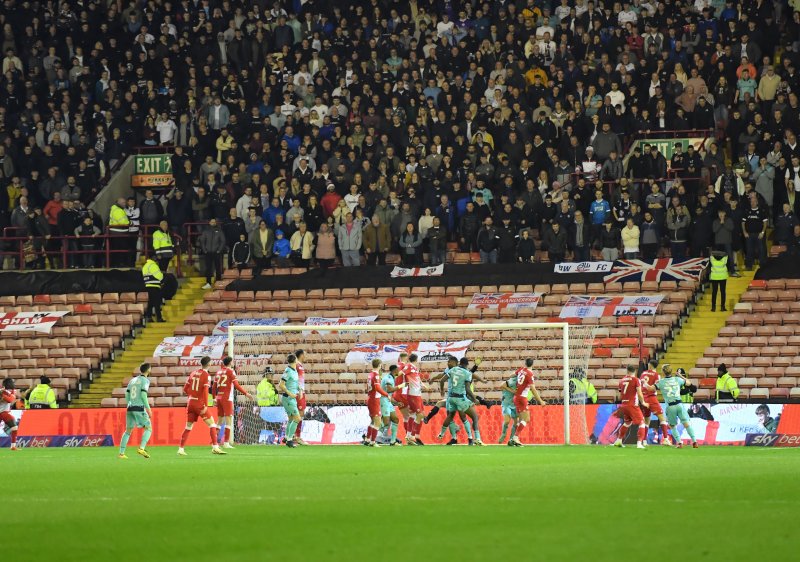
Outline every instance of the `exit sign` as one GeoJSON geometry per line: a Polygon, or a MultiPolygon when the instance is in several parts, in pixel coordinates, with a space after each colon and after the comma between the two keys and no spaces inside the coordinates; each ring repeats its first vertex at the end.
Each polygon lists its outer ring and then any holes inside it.
{"type": "Polygon", "coordinates": [[[131,179],[132,186],[137,187],[167,187],[173,183],[171,155],[167,154],[151,154],[147,155],[135,155],[134,172],[131,179]]]}

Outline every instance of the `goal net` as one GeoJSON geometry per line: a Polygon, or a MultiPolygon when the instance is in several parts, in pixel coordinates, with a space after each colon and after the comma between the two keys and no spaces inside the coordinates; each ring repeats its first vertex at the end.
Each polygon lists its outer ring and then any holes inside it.
{"type": "MultiPolygon", "coordinates": [[[[382,373],[398,362],[400,353],[416,353],[419,358],[417,365],[424,378],[442,373],[447,366],[447,357],[467,358],[470,369],[478,363],[473,392],[483,402],[476,406],[482,440],[486,444],[498,443],[503,425],[501,386],[531,357],[536,387],[545,404],[541,406],[531,399],[530,422],[519,437],[524,444],[585,444],[590,442],[591,425],[587,415],[586,394],[573,380],[587,376],[595,327],[569,325],[565,323],[499,323],[495,324],[414,324],[339,326],[230,326],[228,354],[234,357],[239,380],[256,399],[250,400],[240,394],[236,398],[234,431],[235,441],[241,444],[279,444],[285,436],[287,421],[277,390],[289,355],[303,349],[305,404],[299,437],[309,444],[359,444],[370,422],[366,402],[366,383],[373,358],[383,360],[382,373]]],[[[426,444],[435,444],[447,411],[443,406],[422,428],[421,437],[426,444]]],[[[422,389],[426,414],[445,397],[437,382],[422,389]]],[[[456,416],[459,443],[467,443],[468,437],[463,421],[456,416]]],[[[397,438],[403,440],[403,415],[395,408],[400,420],[397,438]]],[[[390,438],[388,426],[379,439],[385,441],[390,438]]]]}

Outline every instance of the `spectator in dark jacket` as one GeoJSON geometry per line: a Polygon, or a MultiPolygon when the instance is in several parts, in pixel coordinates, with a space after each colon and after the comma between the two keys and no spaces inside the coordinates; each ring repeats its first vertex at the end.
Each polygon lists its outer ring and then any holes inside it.
{"type": "Polygon", "coordinates": [[[251,255],[250,246],[247,240],[246,234],[242,233],[239,236],[239,240],[234,244],[231,253],[233,265],[235,265],[239,271],[241,271],[249,266],[250,256],[251,255]]]}
{"type": "Polygon", "coordinates": [[[466,211],[459,221],[460,243],[460,248],[462,252],[471,252],[477,250],[477,236],[480,226],[480,222],[478,216],[475,212],[474,204],[470,201],[466,206],[466,211]]]}
{"type": "Polygon", "coordinates": [[[229,251],[228,267],[232,267],[233,263],[234,263],[232,251],[233,247],[239,240],[241,234],[247,235],[244,220],[238,217],[235,208],[231,208],[227,217],[221,226],[224,233],[227,247],[229,251]]]}
{"type": "Polygon", "coordinates": [[[477,247],[480,254],[481,263],[497,263],[498,257],[498,248],[499,242],[497,230],[493,225],[493,221],[491,217],[486,217],[484,221],[484,226],[478,231],[476,241],[477,247]]]}
{"type": "Polygon", "coordinates": [[[204,259],[206,282],[203,289],[210,289],[212,276],[215,275],[217,281],[221,280],[222,276],[222,257],[226,248],[226,242],[224,233],[218,224],[216,218],[211,218],[209,222],[209,227],[202,232],[198,238],[198,247],[204,259]]]}
{"type": "Polygon", "coordinates": [[[568,247],[570,247],[574,253],[574,261],[588,261],[590,258],[590,252],[592,244],[591,234],[591,230],[582,213],[580,210],[576,210],[574,221],[571,228],[568,247]]]}
{"type": "Polygon", "coordinates": [[[433,221],[433,225],[428,231],[427,237],[429,241],[429,245],[431,265],[439,265],[445,262],[447,250],[447,242],[448,232],[446,228],[443,224],[439,216],[436,216],[433,221]]]}
{"type": "Polygon", "coordinates": [[[789,203],[783,203],[783,207],[782,211],[775,220],[774,239],[775,244],[780,245],[788,245],[792,237],[794,229],[794,226],[798,224],[798,219],[792,211],[789,203]]]}
{"type": "Polygon", "coordinates": [[[554,222],[551,227],[545,231],[542,243],[543,248],[548,252],[548,258],[550,262],[555,263],[563,262],[567,247],[567,233],[558,222],[554,222]]]}
{"type": "Polygon", "coordinates": [[[660,231],[659,226],[654,219],[653,214],[649,211],[645,211],[643,221],[639,227],[640,231],[640,246],[642,253],[643,260],[654,260],[657,256],[660,239],[660,231]]]}
{"type": "Polygon", "coordinates": [[[517,247],[517,261],[524,263],[533,263],[536,250],[534,240],[530,236],[530,229],[523,229],[521,232],[517,247]]]}
{"type": "Polygon", "coordinates": [[[618,259],[619,255],[619,248],[621,244],[621,233],[613,224],[611,220],[606,220],[600,235],[600,243],[603,260],[612,262],[618,259]]]}

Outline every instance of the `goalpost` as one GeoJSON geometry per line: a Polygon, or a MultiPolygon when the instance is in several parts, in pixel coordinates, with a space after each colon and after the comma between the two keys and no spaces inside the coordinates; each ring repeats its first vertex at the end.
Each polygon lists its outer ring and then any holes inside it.
{"type": "MultiPolygon", "coordinates": [[[[419,371],[432,376],[441,373],[446,367],[448,354],[468,358],[470,369],[480,357],[473,390],[489,407],[476,405],[484,444],[497,443],[503,421],[500,386],[531,357],[534,361],[535,384],[546,406],[539,406],[532,399],[531,421],[521,438],[524,443],[549,444],[585,444],[590,442],[591,428],[587,417],[586,394],[574,383],[587,375],[596,327],[557,322],[545,323],[516,322],[469,324],[384,324],[316,326],[300,325],[263,326],[231,325],[228,330],[228,354],[234,358],[240,382],[255,396],[260,383],[262,391],[268,390],[265,378],[277,389],[289,354],[302,349],[304,354],[306,408],[301,433],[304,441],[316,444],[358,444],[369,423],[366,402],[366,382],[373,358],[382,358],[384,372],[396,362],[400,352],[417,353],[419,371]]],[[[268,405],[267,392],[262,392],[260,404],[238,395],[235,411],[234,434],[236,442],[242,444],[279,443],[284,434],[287,420],[277,396],[277,404],[268,405]]],[[[434,443],[445,416],[445,408],[424,426],[422,436],[425,443],[434,443]]],[[[427,412],[445,396],[436,382],[422,393],[427,412]]],[[[468,437],[462,428],[458,440],[465,443],[468,437]]],[[[404,435],[402,419],[398,439],[404,435]]]]}

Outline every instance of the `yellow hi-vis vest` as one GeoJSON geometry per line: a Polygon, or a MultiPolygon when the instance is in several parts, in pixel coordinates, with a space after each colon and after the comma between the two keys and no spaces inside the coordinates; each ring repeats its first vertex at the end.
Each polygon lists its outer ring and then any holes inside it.
{"type": "Polygon", "coordinates": [[[153,233],[152,242],[153,248],[157,257],[164,258],[168,256],[171,257],[174,249],[170,234],[159,229],[158,229],[153,233]]]}
{"type": "MultiPolygon", "coordinates": [[[[719,401],[721,393],[728,394],[734,399],[738,399],[740,392],[737,382],[727,371],[725,374],[717,378],[716,385],[716,400],[719,401]]],[[[724,395],[723,399],[728,399],[728,397],[724,395]]]]}
{"type": "Polygon", "coordinates": [[[159,288],[161,287],[161,282],[164,276],[156,262],[149,258],[142,267],[142,273],[144,281],[146,287],[159,288]]]}
{"type": "Polygon", "coordinates": [[[265,378],[258,385],[256,391],[257,401],[257,405],[264,407],[277,405],[279,402],[277,394],[274,385],[269,380],[265,378]]]}
{"type": "Polygon", "coordinates": [[[55,391],[48,385],[44,384],[38,384],[32,391],[28,400],[28,407],[31,409],[57,409],[58,407],[55,391]]]}
{"type": "Polygon", "coordinates": [[[710,274],[710,280],[717,280],[719,281],[728,279],[729,275],[727,266],[728,256],[724,256],[718,259],[712,255],[710,258],[711,269],[710,274]]]}
{"type": "Polygon", "coordinates": [[[572,391],[570,397],[570,401],[573,403],[582,401],[596,403],[598,398],[596,389],[592,383],[585,379],[575,378],[574,377],[569,380],[572,391]]]}
{"type": "Polygon", "coordinates": [[[109,221],[108,226],[111,231],[128,233],[130,221],[124,210],[114,203],[110,208],[109,221]]]}

